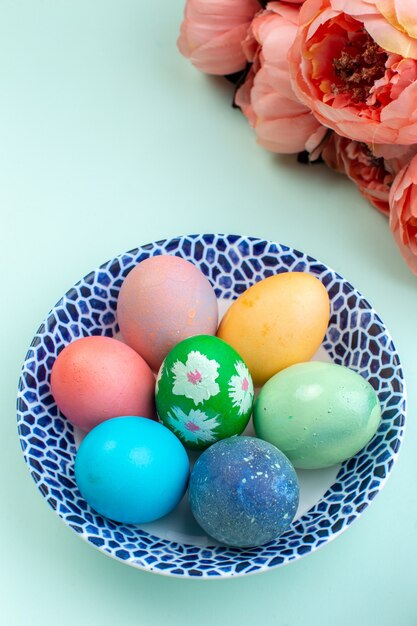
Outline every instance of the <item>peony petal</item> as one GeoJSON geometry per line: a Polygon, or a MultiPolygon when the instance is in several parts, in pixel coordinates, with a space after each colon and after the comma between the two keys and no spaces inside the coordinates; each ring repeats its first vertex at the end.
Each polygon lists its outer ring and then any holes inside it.
{"type": "MultiPolygon", "coordinates": [[[[293,6],[279,2],[270,2],[267,6],[267,10],[272,12],[280,16],[289,22],[297,26],[298,28],[299,20],[300,10],[298,6],[293,6]]],[[[286,0],[287,2],[290,0],[286,0]]]]}
{"type": "Polygon", "coordinates": [[[366,15],[371,14],[377,14],[374,3],[368,3],[363,0],[331,0],[331,5],[334,10],[340,13],[345,13],[354,17],[366,15]]]}
{"type": "Polygon", "coordinates": [[[401,25],[398,20],[395,5],[395,0],[376,0],[375,4],[377,8],[387,21],[397,29],[401,31],[405,31],[401,25]]]}
{"type": "Polygon", "coordinates": [[[317,122],[311,113],[305,113],[300,116],[288,119],[284,118],[271,121],[262,122],[256,126],[256,131],[258,143],[268,150],[274,152],[286,154],[297,153],[305,149],[305,145],[311,135],[317,131],[317,122]]]}
{"type": "MultiPolygon", "coordinates": [[[[409,122],[417,122],[417,82],[414,82],[403,90],[399,97],[384,107],[380,115],[381,122],[388,124],[391,128],[400,128],[404,126],[409,122]]],[[[412,142],[403,142],[408,143],[412,142]]]]}
{"type": "Polygon", "coordinates": [[[330,5],[330,0],[309,0],[303,4],[300,11],[299,20],[299,26],[306,26],[311,23],[318,14],[322,11],[326,10],[330,5]]]}
{"type": "Polygon", "coordinates": [[[318,124],[316,119],[317,128],[308,139],[305,144],[305,149],[309,154],[311,159],[315,160],[319,158],[322,152],[325,142],[326,137],[329,132],[328,128],[318,124]]]}
{"type": "Polygon", "coordinates": [[[395,178],[392,186],[390,192],[390,204],[397,203],[401,200],[404,193],[405,189],[409,184],[408,169],[408,164],[397,174],[395,178]]]}
{"type": "MultiPolygon", "coordinates": [[[[190,53],[189,57],[194,66],[201,71],[215,75],[224,75],[236,72],[244,68],[247,62],[241,44],[246,34],[247,29],[246,25],[240,25],[231,30],[212,39],[206,43],[201,45],[190,53]]],[[[181,51],[180,43],[178,44],[181,51]]]]}
{"type": "Polygon", "coordinates": [[[390,24],[386,20],[382,15],[373,15],[371,16],[365,16],[363,20],[366,30],[377,43],[381,47],[386,51],[395,53],[405,57],[417,59],[417,40],[411,38],[406,34],[397,30],[390,24]]]}
{"type": "Polygon", "coordinates": [[[338,12],[333,10],[329,8],[318,15],[315,19],[311,21],[310,25],[307,31],[306,38],[308,40],[312,38],[320,27],[328,21],[338,16],[338,12]]]}
{"type": "Polygon", "coordinates": [[[415,0],[376,0],[376,6],[383,16],[397,29],[406,33],[413,38],[417,38],[417,6],[415,0]]]}
{"type": "Polygon", "coordinates": [[[255,85],[251,93],[253,108],[256,115],[263,120],[271,120],[283,117],[290,119],[310,112],[310,110],[292,97],[290,98],[285,95],[269,90],[267,86],[260,89],[257,87],[255,78],[255,85]]]}
{"type": "Polygon", "coordinates": [[[398,133],[398,143],[406,145],[417,143],[417,81],[407,87],[398,98],[383,108],[381,115],[381,123],[386,125],[393,129],[396,129],[398,133]]]}
{"type": "Polygon", "coordinates": [[[379,122],[359,117],[354,109],[350,110],[348,108],[336,109],[320,101],[315,101],[311,103],[313,112],[321,123],[328,126],[343,136],[362,142],[368,143],[372,145],[375,143],[397,143],[398,131],[383,126],[379,122]]]}
{"type": "Polygon", "coordinates": [[[414,38],[417,38],[417,5],[415,0],[395,0],[394,4],[395,4],[396,13],[399,23],[409,35],[414,38]]]}
{"type": "Polygon", "coordinates": [[[289,49],[293,43],[297,32],[297,27],[291,23],[284,22],[282,18],[275,16],[273,20],[267,24],[267,28],[261,28],[259,31],[259,42],[263,47],[262,53],[263,57],[268,59],[268,62],[275,64],[279,63],[286,68],[288,68],[287,54],[289,49]]]}
{"type": "MultiPolygon", "coordinates": [[[[408,172],[410,184],[417,185],[417,160],[414,158],[410,163],[408,168],[408,172]]],[[[414,216],[417,216],[417,205],[412,205],[413,209],[413,212],[414,216]]]]}
{"type": "Polygon", "coordinates": [[[201,20],[207,23],[207,20],[217,21],[218,23],[223,25],[223,29],[226,30],[238,24],[251,19],[259,10],[259,3],[255,0],[187,0],[185,11],[186,16],[192,15],[195,17],[200,16],[201,20]]]}
{"type": "Polygon", "coordinates": [[[260,6],[257,0],[188,0],[184,12],[184,19],[181,25],[177,45],[181,53],[188,58],[202,71],[215,74],[228,74],[242,69],[246,63],[246,58],[242,50],[242,44],[252,19],[259,10],[260,6]]]}
{"type": "MultiPolygon", "coordinates": [[[[409,232],[414,217],[416,213],[415,203],[416,199],[415,191],[416,187],[415,183],[417,168],[417,157],[414,157],[408,166],[404,167],[398,174],[394,180],[390,193],[390,226],[397,244],[407,263],[413,271],[417,271],[417,250],[416,241],[410,241],[409,232]]],[[[414,232],[416,231],[414,223],[414,232]]]]}

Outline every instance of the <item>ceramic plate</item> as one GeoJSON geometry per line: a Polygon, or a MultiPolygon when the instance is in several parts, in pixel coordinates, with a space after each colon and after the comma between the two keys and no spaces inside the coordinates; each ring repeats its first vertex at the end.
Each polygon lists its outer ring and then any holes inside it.
{"type": "Polygon", "coordinates": [[[34,480],[43,496],[62,520],[84,539],[105,553],[141,569],[174,576],[195,577],[229,577],[263,571],[287,564],[315,550],[337,536],[359,517],[380,490],[390,473],[402,440],[405,415],[405,389],[400,360],[386,327],[370,304],[354,287],[327,266],[304,253],[280,244],[245,236],[204,234],[180,237],[148,244],[120,255],[90,273],[65,294],[52,309],[34,337],[22,368],[17,399],[18,429],[24,456],[34,480]],[[118,524],[96,514],[81,497],[74,480],[74,460],[80,435],[60,413],[51,395],[49,379],[51,368],[59,351],[71,341],[86,335],[114,335],[117,331],[116,306],[119,289],[128,272],[137,264],[151,256],[161,254],[178,255],[194,263],[212,281],[222,313],[231,301],[257,281],[279,272],[302,271],[317,276],[326,287],[331,301],[331,319],[325,339],[316,358],[330,360],[355,370],[369,381],[377,392],[383,409],[382,420],[376,435],[362,451],[341,465],[324,470],[297,471],[300,481],[300,505],[295,519],[288,531],[275,541],[258,548],[240,549],[221,546],[208,537],[192,518],[186,497],[170,515],[154,523],[140,526],[118,524]]]}

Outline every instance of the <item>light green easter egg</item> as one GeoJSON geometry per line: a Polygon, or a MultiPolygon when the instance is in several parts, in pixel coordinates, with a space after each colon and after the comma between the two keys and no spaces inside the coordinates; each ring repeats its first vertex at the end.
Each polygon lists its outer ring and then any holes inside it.
{"type": "Polygon", "coordinates": [[[371,385],[361,376],[348,368],[335,364],[319,362],[309,362],[292,366],[276,374],[264,385],[257,399],[254,410],[254,425],[257,436],[273,444],[281,450],[297,468],[312,469],[328,467],[341,462],[353,456],[369,442],[378,428],[381,418],[381,410],[377,394],[371,385]]]}
{"type": "Polygon", "coordinates": [[[221,339],[207,335],[200,335],[183,340],[170,351],[162,364],[157,377],[155,397],[158,415],[161,422],[175,433],[186,447],[194,449],[204,449],[216,441],[242,433],[248,422],[253,408],[254,392],[253,383],[246,364],[234,349],[221,339]]]}

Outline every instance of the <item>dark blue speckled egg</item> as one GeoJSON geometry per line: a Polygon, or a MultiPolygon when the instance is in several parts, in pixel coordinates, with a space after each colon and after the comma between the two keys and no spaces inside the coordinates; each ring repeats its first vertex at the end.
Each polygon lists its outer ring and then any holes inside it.
{"type": "Polygon", "coordinates": [[[295,515],[299,500],[299,487],[296,472],[286,456],[272,444],[253,437],[236,436],[219,441],[203,452],[196,462],[192,471],[189,488],[190,505],[194,516],[202,528],[220,543],[237,547],[248,547],[262,545],[276,538],[289,527],[295,515]]]}

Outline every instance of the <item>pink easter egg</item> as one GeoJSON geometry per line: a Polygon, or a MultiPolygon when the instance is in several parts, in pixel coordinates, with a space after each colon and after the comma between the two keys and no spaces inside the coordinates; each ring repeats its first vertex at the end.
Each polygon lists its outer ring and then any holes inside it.
{"type": "Polygon", "coordinates": [[[167,255],[161,255],[144,260],[130,271],[123,283],[119,294],[117,306],[117,318],[123,340],[141,355],[154,371],[158,370],[166,355],[177,343],[189,337],[203,334],[212,336],[216,333],[218,322],[218,309],[216,295],[209,281],[195,265],[179,257],[167,255]]]}

